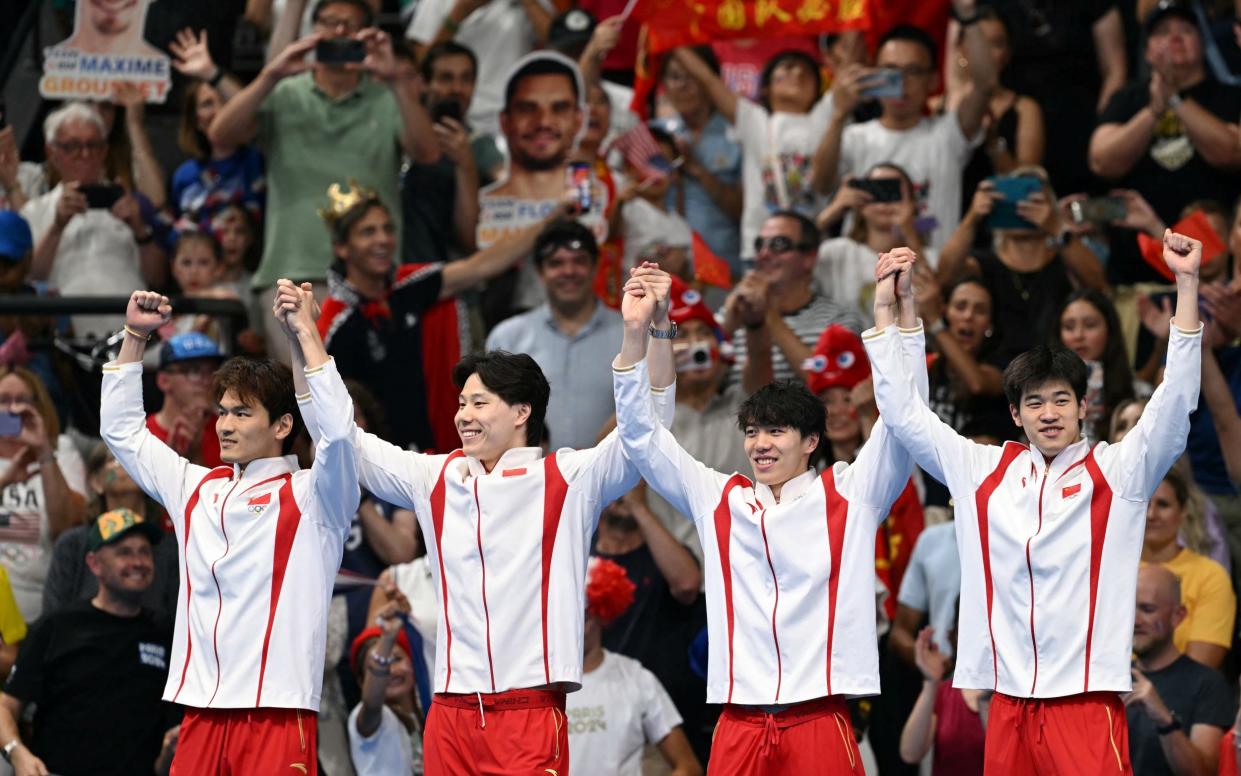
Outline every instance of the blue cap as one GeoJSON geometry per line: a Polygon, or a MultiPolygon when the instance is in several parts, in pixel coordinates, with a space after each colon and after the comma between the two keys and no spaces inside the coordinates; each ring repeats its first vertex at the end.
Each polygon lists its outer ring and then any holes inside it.
{"type": "Polygon", "coordinates": [[[14,211],[8,210],[0,210],[0,258],[13,262],[21,261],[32,250],[33,244],[32,234],[27,221],[14,211]]]}
{"type": "Polygon", "coordinates": [[[216,342],[205,334],[198,332],[188,332],[175,335],[161,345],[159,369],[163,369],[171,364],[188,360],[203,359],[212,359],[223,360],[224,356],[216,342]]]}

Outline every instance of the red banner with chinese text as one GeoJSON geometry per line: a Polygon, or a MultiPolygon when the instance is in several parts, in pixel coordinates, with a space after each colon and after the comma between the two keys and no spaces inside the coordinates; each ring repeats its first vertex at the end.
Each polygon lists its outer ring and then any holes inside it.
{"type": "Polygon", "coordinates": [[[695,45],[722,39],[812,34],[865,28],[870,24],[867,0],[640,0],[633,15],[648,24],[647,43],[650,53],[658,53],[686,45],[695,45]]]}

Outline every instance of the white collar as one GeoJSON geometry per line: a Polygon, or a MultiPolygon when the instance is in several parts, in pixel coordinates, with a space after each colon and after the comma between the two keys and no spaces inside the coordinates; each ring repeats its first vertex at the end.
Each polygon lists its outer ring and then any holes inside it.
{"type": "MultiPolygon", "coordinates": [[[[783,504],[797,500],[807,492],[811,485],[818,477],[818,473],[813,468],[808,470],[785,482],[781,488],[781,496],[778,503],[783,504]]],[[[754,486],[755,493],[760,502],[771,505],[775,505],[777,501],[770,487],[764,484],[756,482],[754,486]]]]}
{"type": "Polygon", "coordinates": [[[295,455],[288,455],[279,457],[256,459],[246,465],[243,472],[241,466],[233,464],[233,478],[245,482],[252,482],[298,471],[300,468],[295,455]]]}
{"type": "MultiPolygon", "coordinates": [[[[543,450],[538,447],[519,447],[506,450],[492,468],[492,473],[501,472],[507,469],[524,466],[538,461],[543,457],[543,450]]],[[[480,460],[471,456],[464,456],[467,468],[462,474],[463,481],[471,476],[486,476],[488,473],[480,460]]]]}

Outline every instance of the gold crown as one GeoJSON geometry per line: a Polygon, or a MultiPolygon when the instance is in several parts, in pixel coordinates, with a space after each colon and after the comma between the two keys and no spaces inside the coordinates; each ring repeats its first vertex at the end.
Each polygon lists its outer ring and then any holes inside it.
{"type": "Polygon", "coordinates": [[[348,192],[343,191],[339,183],[333,183],[328,187],[329,207],[316,210],[318,214],[327,224],[331,228],[350,211],[360,204],[376,201],[380,199],[376,190],[362,187],[355,178],[348,178],[348,184],[349,188],[348,192]]]}

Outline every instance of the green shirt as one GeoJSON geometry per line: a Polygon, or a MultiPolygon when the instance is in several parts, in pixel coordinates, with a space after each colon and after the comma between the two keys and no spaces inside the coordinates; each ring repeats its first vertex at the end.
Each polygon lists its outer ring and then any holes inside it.
{"type": "MultiPolygon", "coordinates": [[[[355,90],[338,99],[332,99],[314,84],[312,71],[283,79],[270,93],[258,111],[258,140],[265,154],[267,192],[263,255],[252,282],[255,289],[271,286],[283,276],[295,281],[323,281],[333,260],[330,235],[317,210],[328,206],[328,187],[335,182],[345,187],[349,178],[356,178],[362,186],[374,189],[393,214],[400,214],[399,181],[402,123],[396,100],[387,86],[364,76],[355,90]]],[[[399,236],[400,219],[394,216],[399,236]]],[[[401,256],[399,243],[394,257],[401,256]]]]}

